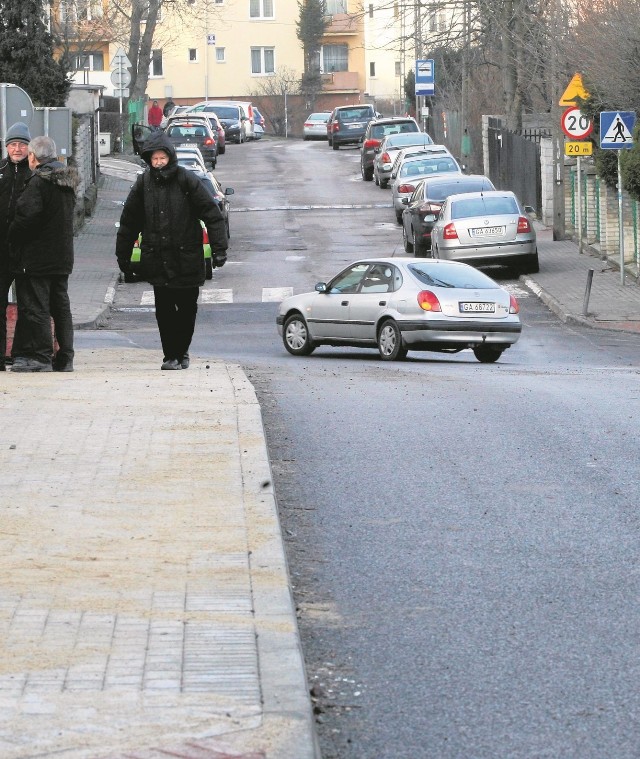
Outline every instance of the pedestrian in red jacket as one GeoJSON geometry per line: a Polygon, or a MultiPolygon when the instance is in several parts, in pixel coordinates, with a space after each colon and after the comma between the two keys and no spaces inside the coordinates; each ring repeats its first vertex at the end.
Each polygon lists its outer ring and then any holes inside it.
{"type": "Polygon", "coordinates": [[[148,120],[149,126],[153,129],[159,129],[163,118],[163,111],[159,106],[157,100],[154,100],[152,106],[148,112],[148,120]]]}

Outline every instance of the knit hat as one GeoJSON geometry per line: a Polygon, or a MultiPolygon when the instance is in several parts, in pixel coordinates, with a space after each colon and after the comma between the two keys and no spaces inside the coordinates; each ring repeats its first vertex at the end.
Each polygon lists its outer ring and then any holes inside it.
{"type": "Polygon", "coordinates": [[[16,141],[28,144],[30,143],[31,139],[29,128],[24,122],[16,122],[7,131],[5,140],[5,144],[16,141]]]}

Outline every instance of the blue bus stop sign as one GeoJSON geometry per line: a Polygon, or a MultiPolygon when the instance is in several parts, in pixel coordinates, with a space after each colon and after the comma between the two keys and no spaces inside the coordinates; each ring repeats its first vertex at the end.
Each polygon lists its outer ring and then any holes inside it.
{"type": "Polygon", "coordinates": [[[632,148],[634,144],[633,134],[636,118],[635,112],[613,111],[605,111],[600,113],[600,145],[601,149],[611,149],[615,150],[628,149],[632,148]]]}
{"type": "Polygon", "coordinates": [[[417,96],[431,96],[435,94],[435,61],[432,59],[416,60],[415,79],[415,92],[417,96]]]}

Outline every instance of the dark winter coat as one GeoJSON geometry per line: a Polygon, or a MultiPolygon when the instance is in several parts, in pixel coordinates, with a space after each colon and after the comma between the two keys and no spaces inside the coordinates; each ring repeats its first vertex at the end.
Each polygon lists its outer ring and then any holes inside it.
{"type": "Polygon", "coordinates": [[[116,254],[120,269],[125,272],[133,271],[141,278],[156,286],[183,287],[202,286],[205,280],[205,268],[201,219],[206,226],[214,264],[217,254],[223,258],[228,244],[225,221],[219,208],[201,182],[193,173],[178,165],[175,149],[164,133],[153,133],[145,142],[142,157],[150,166],[149,170],[138,177],[126,200],[121,217],[116,242],[116,254]],[[163,149],[170,156],[168,165],[160,169],[151,168],[151,155],[157,149],[163,149]],[[132,247],[141,233],[140,264],[132,266],[131,261],[132,247]]]}
{"type": "Polygon", "coordinates": [[[15,263],[14,271],[32,276],[46,276],[67,275],[72,272],[74,260],[73,231],[75,192],[78,185],[78,176],[75,168],[67,166],[55,159],[40,164],[26,181],[23,190],[16,204],[14,219],[9,228],[9,240],[11,248],[11,256],[15,263]]]}
{"type": "Polygon", "coordinates": [[[8,157],[0,162],[0,273],[7,273],[11,271],[8,238],[8,228],[14,217],[16,203],[27,179],[32,173],[29,167],[28,157],[15,164],[8,157]]]}

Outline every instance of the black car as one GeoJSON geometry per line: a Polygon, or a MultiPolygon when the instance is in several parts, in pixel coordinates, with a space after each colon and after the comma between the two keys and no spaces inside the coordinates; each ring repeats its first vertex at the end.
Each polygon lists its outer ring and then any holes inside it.
{"type": "MultiPolygon", "coordinates": [[[[218,154],[218,141],[217,134],[212,129],[209,122],[206,118],[194,119],[179,117],[171,118],[163,131],[177,149],[180,145],[190,145],[198,147],[204,160],[211,168],[215,168],[218,154]]],[[[146,140],[154,131],[146,125],[135,123],[131,129],[134,151],[137,155],[141,155],[146,140]]]]}
{"type": "Polygon", "coordinates": [[[402,214],[404,248],[406,252],[413,252],[415,256],[425,256],[431,249],[431,232],[436,219],[444,202],[450,195],[469,192],[477,192],[496,189],[490,179],[482,175],[450,175],[439,175],[419,181],[411,195],[405,200],[406,206],[402,214]]]}
{"type": "MultiPolygon", "coordinates": [[[[383,139],[389,135],[395,134],[416,133],[421,132],[417,123],[412,117],[390,117],[370,121],[366,127],[361,150],[361,174],[364,181],[372,181],[374,173],[374,162],[377,151],[383,139]]],[[[429,136],[425,135],[429,142],[433,142],[429,136]]]]}
{"type": "Polygon", "coordinates": [[[363,139],[368,123],[378,115],[372,105],[359,105],[339,106],[334,109],[327,125],[327,133],[329,145],[335,150],[339,149],[340,145],[357,144],[363,139]]]}

